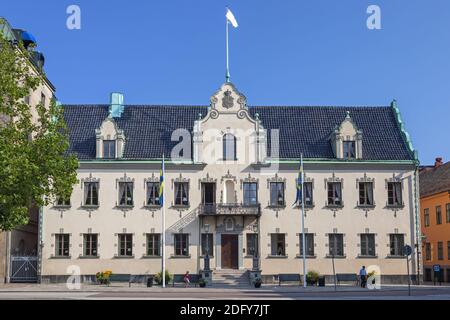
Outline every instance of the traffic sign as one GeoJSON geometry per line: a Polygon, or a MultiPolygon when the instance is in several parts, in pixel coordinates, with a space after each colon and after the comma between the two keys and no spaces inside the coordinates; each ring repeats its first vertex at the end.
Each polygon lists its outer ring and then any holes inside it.
{"type": "Polygon", "coordinates": [[[433,265],[433,268],[434,272],[440,272],[441,268],[440,265],[433,265]]]}
{"type": "Polygon", "coordinates": [[[410,256],[412,254],[412,250],[411,246],[407,245],[405,245],[403,249],[404,255],[406,256],[410,256]]]}

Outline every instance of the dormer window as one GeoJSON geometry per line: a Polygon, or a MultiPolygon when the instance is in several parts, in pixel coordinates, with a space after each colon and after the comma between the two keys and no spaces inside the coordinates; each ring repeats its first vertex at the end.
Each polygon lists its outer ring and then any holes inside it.
{"type": "Polygon", "coordinates": [[[123,130],[119,129],[116,123],[112,117],[107,117],[103,122],[100,128],[96,130],[96,154],[97,158],[102,159],[118,159],[122,158],[125,144],[125,138],[123,130]]]}
{"type": "Polygon", "coordinates": [[[223,159],[226,160],[237,160],[236,153],[236,138],[234,135],[230,134],[225,134],[223,137],[223,159]]]}
{"type": "Polygon", "coordinates": [[[355,159],[356,157],[356,152],[355,141],[343,141],[343,158],[346,159],[355,159]]]}
{"type": "Polygon", "coordinates": [[[334,130],[331,135],[331,142],[334,153],[337,159],[344,159],[348,160],[355,159],[362,159],[362,131],[358,129],[356,125],[350,115],[348,110],[345,118],[334,130]]]}
{"type": "Polygon", "coordinates": [[[103,158],[106,159],[112,159],[116,158],[116,141],[114,140],[103,140],[103,158]]]}

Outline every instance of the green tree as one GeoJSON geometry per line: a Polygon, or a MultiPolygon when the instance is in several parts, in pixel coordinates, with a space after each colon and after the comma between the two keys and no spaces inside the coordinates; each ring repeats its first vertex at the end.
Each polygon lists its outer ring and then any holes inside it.
{"type": "Polygon", "coordinates": [[[43,206],[55,200],[58,196],[69,197],[73,186],[77,182],[76,171],[78,167],[78,162],[76,157],[67,153],[69,143],[67,131],[64,121],[62,107],[57,106],[56,102],[53,98],[48,108],[40,104],[35,107],[31,107],[24,102],[24,98],[39,87],[43,82],[42,74],[33,73],[28,58],[29,53],[22,44],[14,45],[3,38],[0,33],[0,230],[9,230],[28,223],[30,208],[43,206]]]}

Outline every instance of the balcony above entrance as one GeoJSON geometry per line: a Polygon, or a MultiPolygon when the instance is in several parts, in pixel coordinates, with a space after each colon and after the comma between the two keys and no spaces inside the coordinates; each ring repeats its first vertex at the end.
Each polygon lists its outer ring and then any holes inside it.
{"type": "Polygon", "coordinates": [[[260,216],[261,214],[260,204],[251,204],[251,205],[235,203],[228,203],[224,204],[201,204],[199,208],[199,216],[215,216],[219,215],[236,216],[260,216]]]}

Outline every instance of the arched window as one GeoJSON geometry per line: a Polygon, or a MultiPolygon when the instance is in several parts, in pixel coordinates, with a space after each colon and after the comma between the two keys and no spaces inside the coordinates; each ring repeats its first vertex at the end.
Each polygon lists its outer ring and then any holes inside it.
{"type": "Polygon", "coordinates": [[[225,134],[223,137],[223,159],[226,160],[237,160],[236,153],[236,138],[234,135],[230,134],[225,134]]]}

